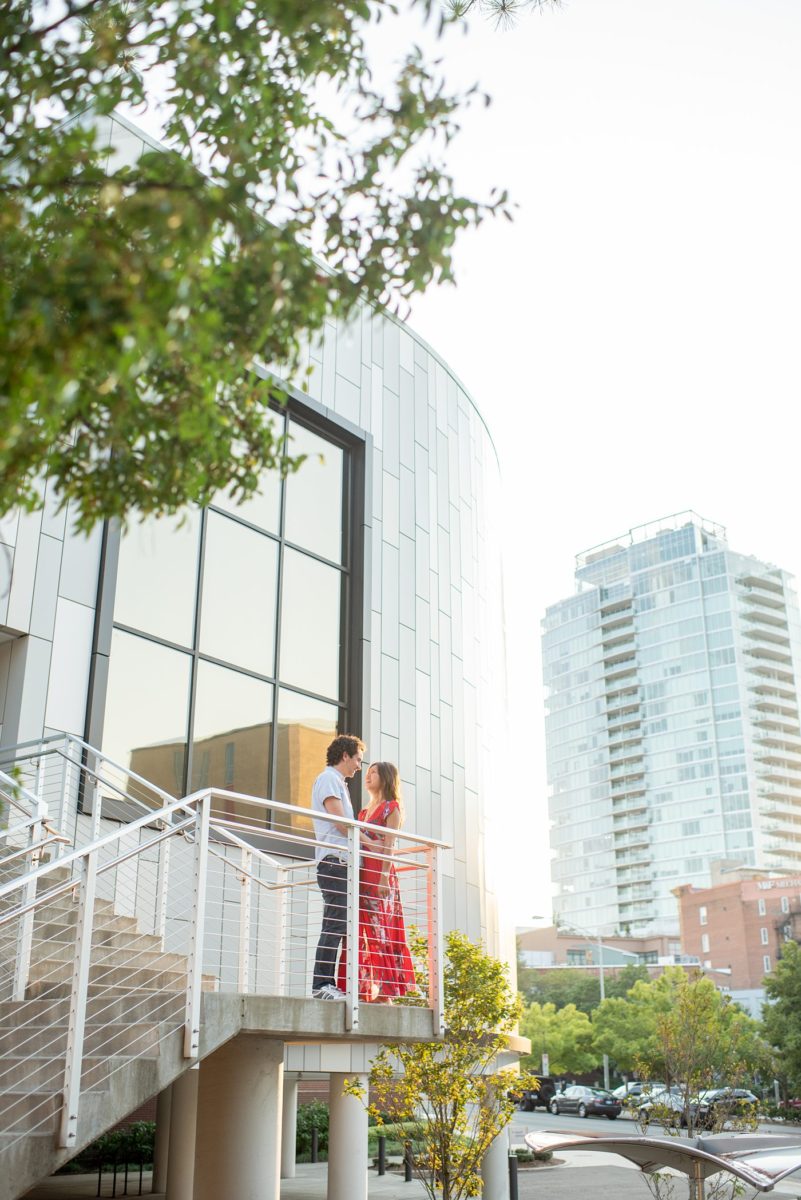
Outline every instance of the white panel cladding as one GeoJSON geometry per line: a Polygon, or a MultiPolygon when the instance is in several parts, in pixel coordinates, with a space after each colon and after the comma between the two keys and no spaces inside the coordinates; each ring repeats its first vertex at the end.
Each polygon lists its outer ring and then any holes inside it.
{"type": "Polygon", "coordinates": [[[62,597],[57,602],[50,677],[50,685],[47,700],[45,723],[50,728],[82,735],[85,727],[86,707],[94,621],[94,609],[62,597]]]}
{"type": "Polygon", "coordinates": [[[29,631],[37,566],[42,513],[20,513],[5,623],[9,628],[25,633],[29,631]]]}
{"type": "Polygon", "coordinates": [[[370,758],[390,758],[401,766],[409,827],[454,842],[454,852],[446,856],[445,918],[449,927],[457,925],[497,949],[495,904],[486,894],[482,840],[489,799],[486,765],[502,744],[505,707],[505,684],[501,574],[498,538],[499,486],[497,460],[486,427],[466,392],[445,366],[414,333],[387,316],[363,310],[361,322],[336,330],[330,322],[310,352],[318,379],[333,381],[317,394],[340,417],[353,421],[357,402],[343,380],[360,387],[359,420],[372,438],[373,485],[368,500],[367,525],[372,527],[372,565],[367,579],[369,626],[364,632],[371,708],[363,730],[370,758]]]}
{"type": "Polygon", "coordinates": [[[98,525],[87,535],[70,534],[65,541],[59,592],[61,596],[86,606],[94,607],[96,599],[99,563],[102,537],[102,526],[98,525]]]}

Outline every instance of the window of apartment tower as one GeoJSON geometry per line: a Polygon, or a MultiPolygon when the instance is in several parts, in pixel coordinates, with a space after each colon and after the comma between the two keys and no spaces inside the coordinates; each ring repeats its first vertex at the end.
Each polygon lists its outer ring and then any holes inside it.
{"type": "Polygon", "coordinates": [[[762,945],[769,945],[769,933],[767,927],[760,927],[760,937],[762,945]]]}
{"type": "Polygon", "coordinates": [[[789,897],[785,896],[781,896],[781,913],[789,913],[790,910],[789,897]]]}
{"type": "Polygon", "coordinates": [[[707,914],[707,910],[706,906],[699,906],[699,921],[702,926],[707,924],[708,919],[707,914]]]}
{"type": "Polygon", "coordinates": [[[765,955],[763,958],[763,968],[766,973],[769,973],[771,970],[771,959],[769,955],[765,955]]]}
{"type": "Polygon", "coordinates": [[[710,940],[708,934],[703,934],[701,938],[701,947],[703,953],[708,953],[710,950],[710,940]]]}
{"type": "MultiPolygon", "coordinates": [[[[357,606],[352,601],[352,579],[361,579],[362,547],[354,533],[361,525],[360,444],[327,425],[310,426],[308,413],[276,413],[277,431],[289,434],[290,453],[309,456],[298,471],[282,481],[276,473],[267,473],[260,494],[244,504],[220,493],[206,510],[189,510],[180,521],[162,518],[131,525],[120,540],[106,695],[93,695],[93,713],[102,712],[102,748],[111,758],[176,796],[208,785],[308,808],[312,781],[324,764],[326,745],[337,733],[359,725],[359,682],[349,668],[348,646],[361,636],[357,606]]],[[[296,831],[311,831],[310,819],[300,814],[289,821],[296,831]]]]}
{"type": "Polygon", "coordinates": [[[766,915],[766,902],[764,898],[758,898],[758,915],[766,915]]]}

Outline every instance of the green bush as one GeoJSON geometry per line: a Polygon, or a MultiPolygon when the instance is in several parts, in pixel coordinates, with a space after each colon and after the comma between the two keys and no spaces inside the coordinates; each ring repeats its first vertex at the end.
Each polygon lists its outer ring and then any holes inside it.
{"type": "Polygon", "coordinates": [[[320,1100],[298,1105],[297,1116],[296,1149],[296,1159],[300,1162],[310,1160],[311,1152],[311,1134],[312,1128],[316,1127],[318,1131],[318,1153],[321,1160],[327,1159],[329,1120],[329,1112],[327,1104],[320,1100]]]}
{"type": "Polygon", "coordinates": [[[106,1133],[88,1145],[57,1173],[76,1173],[97,1171],[101,1166],[125,1165],[126,1161],[130,1166],[152,1165],[154,1154],[155,1130],[155,1122],[139,1121],[120,1129],[116,1129],[106,1133]]]}

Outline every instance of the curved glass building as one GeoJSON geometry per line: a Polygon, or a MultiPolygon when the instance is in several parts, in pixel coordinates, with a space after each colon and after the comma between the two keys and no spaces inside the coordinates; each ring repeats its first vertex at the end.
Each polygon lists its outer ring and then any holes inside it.
{"type": "MultiPolygon", "coordinates": [[[[223,494],[206,511],[188,510],[180,521],[148,520],[121,533],[109,524],[80,539],[71,534],[69,510],[17,515],[0,525],[0,570],[8,577],[0,592],[0,706],[3,747],[59,730],[74,732],[176,796],[209,785],[289,802],[297,808],[297,830],[307,831],[311,785],[336,730],[362,735],[370,757],[400,764],[409,829],[449,842],[443,898],[446,925],[483,937],[490,951],[498,948],[494,901],[485,884],[482,831],[488,794],[485,765],[499,738],[505,703],[498,521],[498,465],[491,438],[477,408],[448,367],[424,341],[388,314],[363,307],[347,327],[330,322],[307,351],[305,391],[284,380],[290,401],[274,418],[290,434],[292,450],[310,455],[303,468],[284,481],[268,475],[257,498],[237,506],[223,494]]],[[[126,165],[157,144],[120,117],[106,121],[109,154],[126,165]]]]}

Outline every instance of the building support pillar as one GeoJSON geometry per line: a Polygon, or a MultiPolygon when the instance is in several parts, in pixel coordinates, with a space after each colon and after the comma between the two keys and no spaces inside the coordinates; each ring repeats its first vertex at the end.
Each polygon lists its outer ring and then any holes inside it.
{"type": "Polygon", "coordinates": [[[195,1151],[199,1070],[195,1065],[176,1079],[171,1086],[171,1095],[169,1133],[169,1145],[167,1161],[167,1200],[193,1200],[195,1151]]]}
{"type": "Polygon", "coordinates": [[[509,1200],[508,1171],[508,1138],[506,1128],[493,1139],[484,1155],[481,1166],[481,1174],[483,1183],[482,1200],[509,1200]]]}
{"type": "Polygon", "coordinates": [[[169,1147],[171,1116],[172,1090],[172,1084],[159,1093],[157,1100],[152,1191],[158,1194],[167,1192],[167,1173],[169,1157],[169,1147]]]}
{"type": "Polygon", "coordinates": [[[240,1200],[279,1200],[282,1102],[284,1051],[283,1042],[259,1035],[241,1034],[222,1046],[201,1063],[199,1086],[194,1200],[215,1200],[234,1195],[240,1200]]]}
{"type": "Polygon", "coordinates": [[[327,1200],[367,1200],[368,1115],[363,1101],[344,1092],[345,1080],[357,1080],[367,1093],[368,1075],[360,1073],[331,1072],[330,1076],[329,1099],[329,1132],[327,1200]]]}
{"type": "Polygon", "coordinates": [[[298,1080],[296,1076],[289,1076],[285,1075],[283,1089],[283,1104],[281,1142],[281,1178],[295,1178],[298,1093],[298,1080]]]}

